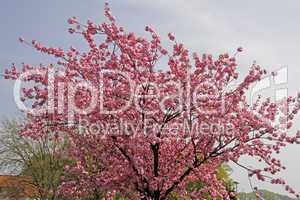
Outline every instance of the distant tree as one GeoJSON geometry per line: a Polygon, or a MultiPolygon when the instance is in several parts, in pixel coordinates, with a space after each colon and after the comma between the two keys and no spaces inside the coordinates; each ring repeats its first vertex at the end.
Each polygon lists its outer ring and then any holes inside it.
{"type": "Polygon", "coordinates": [[[258,200],[256,192],[257,193],[259,193],[259,194],[263,199],[264,200],[296,200],[295,198],[287,197],[289,196],[282,195],[266,190],[257,190],[257,191],[246,193],[239,193],[238,196],[240,200],[258,200]]]}
{"type": "Polygon", "coordinates": [[[18,189],[14,192],[21,193],[17,190],[29,188],[25,185],[32,185],[33,190],[32,191],[36,199],[43,200],[53,200],[60,199],[60,195],[58,194],[58,190],[61,183],[61,177],[65,174],[64,169],[64,165],[70,163],[70,160],[66,158],[66,155],[62,153],[66,147],[66,143],[58,138],[55,134],[50,133],[41,137],[33,139],[19,135],[20,130],[23,128],[23,124],[16,120],[7,120],[2,123],[1,131],[0,144],[2,148],[0,153],[1,159],[0,167],[2,167],[2,170],[11,169],[5,173],[10,173],[14,175],[10,179],[11,185],[9,194],[13,196],[13,188],[18,189]]]}

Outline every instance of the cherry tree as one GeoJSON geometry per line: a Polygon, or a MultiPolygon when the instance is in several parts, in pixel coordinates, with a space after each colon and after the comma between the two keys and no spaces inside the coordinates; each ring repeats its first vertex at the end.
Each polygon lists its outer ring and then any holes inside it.
{"type": "Polygon", "coordinates": [[[225,186],[217,177],[217,171],[222,163],[232,162],[246,169],[250,176],[254,176],[259,180],[283,185],[289,193],[299,195],[282,179],[276,175],[285,168],[275,155],[288,144],[299,143],[300,134],[286,134],[292,126],[293,117],[299,110],[300,96],[284,98],[280,101],[272,102],[270,98],[258,98],[251,106],[247,100],[246,94],[253,84],[262,79],[267,72],[255,63],[250,67],[249,72],[243,79],[239,79],[237,69],[236,56],[243,50],[239,47],[234,55],[222,54],[216,59],[212,55],[192,53],[169,32],[168,37],[168,45],[163,45],[161,39],[152,27],[146,26],[147,37],[142,37],[127,31],[119,25],[111,14],[109,6],[105,4],[105,14],[107,21],[99,24],[89,21],[85,24],[80,23],[75,17],[68,19],[70,33],[82,36],[87,43],[88,48],[80,50],[72,46],[68,49],[47,47],[34,40],[30,42],[20,38],[20,42],[30,46],[40,52],[54,56],[57,60],[55,64],[35,66],[24,64],[22,70],[18,70],[14,63],[11,69],[5,72],[6,78],[17,80],[16,90],[20,89],[19,105],[27,115],[30,120],[20,134],[28,137],[39,138],[49,130],[66,133],[70,139],[69,155],[75,160],[75,164],[64,168],[77,179],[64,177],[64,183],[61,187],[61,192],[77,198],[90,194],[100,188],[109,196],[119,192],[130,195],[130,199],[146,199],[161,200],[168,199],[174,193],[184,197],[188,193],[187,186],[191,182],[201,180],[203,187],[189,193],[191,198],[200,199],[205,194],[209,194],[212,199],[223,198],[230,198],[225,186]],[[257,168],[249,168],[239,162],[241,156],[250,156],[260,163],[257,168]],[[235,86],[230,86],[237,78],[239,83],[235,86]],[[21,82],[28,82],[27,86],[20,86],[21,82]]]}

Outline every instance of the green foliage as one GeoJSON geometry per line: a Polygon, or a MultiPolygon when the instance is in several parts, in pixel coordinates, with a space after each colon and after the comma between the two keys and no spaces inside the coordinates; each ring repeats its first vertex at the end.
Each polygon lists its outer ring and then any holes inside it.
{"type": "MultiPolygon", "coordinates": [[[[230,177],[230,173],[231,169],[228,165],[224,164],[223,164],[218,168],[217,175],[218,179],[224,183],[228,191],[234,191],[235,188],[233,180],[230,177]]],[[[195,191],[200,190],[205,186],[205,182],[204,182],[200,180],[198,181],[188,183],[187,188],[187,192],[191,192],[195,191]]],[[[182,200],[177,193],[173,192],[172,194],[171,192],[171,198],[169,199],[176,200],[182,200]]],[[[211,199],[209,195],[210,194],[203,194],[202,198],[208,200],[210,200],[211,199]]],[[[187,196],[187,197],[184,198],[187,200],[191,199],[187,196]]]]}
{"type": "Polygon", "coordinates": [[[1,134],[1,145],[3,145],[2,151],[0,153],[2,162],[0,164],[1,167],[8,167],[15,170],[13,172],[17,175],[22,175],[31,177],[32,183],[38,190],[39,200],[50,199],[54,200],[61,199],[58,194],[58,188],[60,184],[60,180],[61,176],[65,175],[64,169],[64,165],[71,162],[66,156],[61,153],[67,146],[65,142],[55,139],[56,137],[50,134],[33,140],[27,137],[21,137],[18,133],[23,124],[15,120],[5,121],[2,123],[1,134]]]}
{"type": "Polygon", "coordinates": [[[40,149],[32,155],[31,159],[27,160],[22,171],[22,175],[24,175],[32,177],[33,182],[39,189],[40,195],[46,199],[50,197],[54,197],[56,199],[60,199],[57,194],[57,190],[61,182],[60,180],[61,176],[65,175],[64,168],[65,164],[71,162],[67,159],[62,157],[55,156],[53,152],[49,152],[44,149],[40,149]]]}
{"type": "MultiPolygon", "coordinates": [[[[291,198],[287,196],[286,196],[271,192],[267,190],[259,190],[260,195],[265,199],[263,200],[295,200],[295,198],[291,198]]],[[[240,200],[257,200],[257,199],[254,192],[250,192],[252,193],[239,193],[238,196],[240,200]]]]}

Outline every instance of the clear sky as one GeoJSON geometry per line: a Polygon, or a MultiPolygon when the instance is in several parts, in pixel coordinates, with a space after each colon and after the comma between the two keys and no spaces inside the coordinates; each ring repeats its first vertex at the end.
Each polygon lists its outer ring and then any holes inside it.
{"type": "MultiPolygon", "coordinates": [[[[262,66],[269,70],[275,70],[284,66],[288,67],[288,88],[289,94],[295,95],[300,87],[300,53],[299,49],[300,43],[300,1],[296,0],[282,1],[267,0],[263,1],[257,0],[228,0],[224,1],[212,0],[207,1],[201,0],[164,0],[160,1],[146,0],[111,0],[110,2],[113,13],[118,18],[118,23],[124,25],[128,30],[143,34],[145,25],[152,25],[162,37],[166,38],[166,33],[171,32],[191,50],[201,53],[207,52],[215,55],[225,52],[233,53],[237,47],[242,46],[245,50],[238,58],[241,73],[245,74],[251,64],[255,60],[262,66]]],[[[1,0],[0,7],[0,70],[2,71],[13,62],[17,64],[26,63],[37,64],[50,62],[50,59],[17,42],[18,37],[22,36],[29,40],[34,39],[53,46],[67,47],[71,45],[78,46],[83,45],[76,36],[70,36],[67,32],[68,26],[66,22],[69,17],[75,16],[84,22],[88,19],[100,22],[103,20],[103,0],[1,0]]],[[[282,153],[281,157],[288,170],[282,174],[293,187],[300,191],[300,147],[292,146],[282,153]]],[[[1,77],[0,82],[0,116],[5,117],[15,116],[18,112],[13,99],[12,82],[4,81],[1,77]]],[[[246,172],[234,167],[233,177],[240,182],[239,189],[243,191],[249,191],[249,185],[246,172]]],[[[280,192],[284,192],[280,188],[266,184],[260,184],[253,180],[254,185],[280,192]]]]}

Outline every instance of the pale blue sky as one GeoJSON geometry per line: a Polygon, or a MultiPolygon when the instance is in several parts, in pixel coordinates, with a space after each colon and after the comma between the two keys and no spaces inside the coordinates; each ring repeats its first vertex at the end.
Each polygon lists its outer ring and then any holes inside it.
{"type": "MultiPolygon", "coordinates": [[[[128,30],[143,34],[145,25],[152,25],[164,39],[168,32],[174,32],[178,40],[182,41],[190,49],[201,53],[206,52],[215,54],[227,51],[232,53],[238,46],[243,46],[245,50],[239,57],[240,70],[243,75],[254,59],[268,70],[274,70],[283,66],[288,66],[289,76],[288,87],[290,94],[295,94],[299,88],[300,78],[300,53],[299,49],[300,43],[300,15],[299,10],[300,4],[298,0],[281,1],[267,0],[263,1],[257,0],[247,0],[243,1],[235,0],[222,1],[214,0],[207,1],[201,0],[165,0],[161,1],[141,0],[111,0],[110,2],[113,13],[118,19],[119,23],[125,26],[128,30]]],[[[21,36],[29,40],[34,39],[53,46],[67,47],[71,45],[79,47],[83,45],[76,36],[70,36],[67,32],[68,27],[66,20],[73,15],[84,22],[89,19],[101,22],[103,18],[103,1],[99,0],[18,0],[2,0],[0,4],[0,22],[1,26],[0,37],[0,71],[12,63],[21,64],[22,62],[36,64],[52,61],[48,58],[17,42],[18,37],[21,36]]],[[[289,170],[283,174],[291,185],[300,191],[300,175],[299,171],[300,157],[300,147],[288,147],[281,157],[289,170]]],[[[0,78],[0,116],[13,116],[18,113],[13,99],[12,82],[4,81],[0,78]]],[[[233,175],[240,183],[240,189],[248,192],[249,186],[246,173],[236,168],[233,175]]],[[[280,188],[264,184],[260,186],[282,192],[280,188]]]]}

